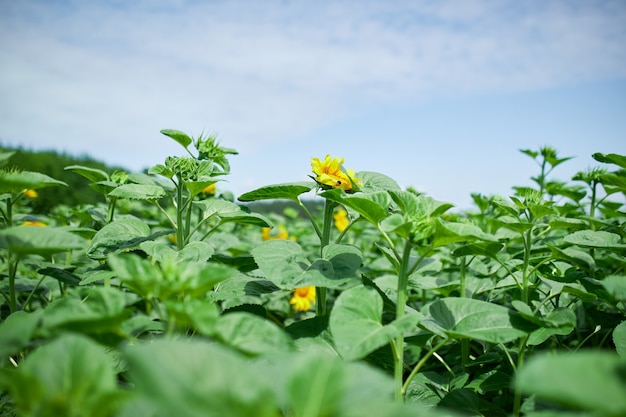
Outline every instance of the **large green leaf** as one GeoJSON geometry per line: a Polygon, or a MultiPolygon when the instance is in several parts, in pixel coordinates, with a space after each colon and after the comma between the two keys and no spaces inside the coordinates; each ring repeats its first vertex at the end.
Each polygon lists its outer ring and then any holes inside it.
{"type": "Polygon", "coordinates": [[[36,310],[30,314],[23,311],[17,311],[8,316],[0,325],[0,358],[5,359],[7,355],[12,355],[18,352],[28,344],[35,330],[38,326],[44,310],[36,310]]]}
{"type": "Polygon", "coordinates": [[[214,336],[225,344],[230,346],[248,355],[258,355],[289,351],[294,350],[295,346],[292,339],[280,328],[273,323],[258,316],[249,313],[241,312],[234,312],[221,316],[216,324],[214,336]]]}
{"type": "Polygon", "coordinates": [[[395,180],[383,174],[375,172],[365,171],[360,171],[355,173],[355,177],[360,181],[359,190],[365,193],[369,193],[381,191],[395,190],[399,190],[401,189],[395,180]]]}
{"type": "Polygon", "coordinates": [[[150,400],[160,411],[159,416],[212,417],[237,416],[276,417],[278,408],[276,399],[272,389],[272,378],[260,372],[244,357],[219,345],[200,341],[170,340],[161,340],[150,343],[124,348],[124,356],[129,366],[129,374],[138,396],[150,400]]]}
{"type": "Polygon", "coordinates": [[[337,299],[330,316],[329,325],[337,351],[347,360],[359,359],[390,342],[395,337],[415,328],[421,316],[418,312],[409,313],[401,318],[386,325],[382,325],[383,300],[379,293],[371,287],[357,286],[342,292],[337,299]]]}
{"type": "Polygon", "coordinates": [[[0,246],[20,255],[32,254],[36,254],[45,256],[60,252],[84,248],[87,241],[80,236],[59,228],[49,227],[23,226],[16,226],[4,230],[0,230],[0,246]]]}
{"type": "Polygon", "coordinates": [[[100,260],[105,258],[111,253],[118,253],[122,251],[136,247],[141,243],[151,239],[166,232],[150,235],[150,228],[144,221],[132,217],[115,221],[106,225],[95,234],[87,251],[89,257],[100,260]]]}
{"type": "Polygon", "coordinates": [[[362,256],[360,250],[354,246],[339,244],[332,244],[325,247],[323,251],[323,258],[318,259],[311,263],[306,258],[301,247],[295,242],[283,240],[270,240],[262,243],[251,251],[256,263],[268,279],[281,288],[290,290],[298,287],[309,286],[321,286],[331,288],[345,288],[361,282],[356,273],[362,263],[362,256]]]}
{"type": "Polygon", "coordinates": [[[582,230],[569,234],[562,239],[566,243],[572,244],[585,247],[611,249],[619,249],[626,250],[626,244],[620,244],[620,236],[617,234],[604,231],[582,230]]]}
{"type": "Polygon", "coordinates": [[[497,242],[497,239],[492,235],[485,233],[476,225],[466,223],[448,222],[443,222],[439,219],[435,220],[436,229],[432,246],[437,247],[447,245],[451,243],[472,241],[479,240],[489,242],[497,242]]]}
{"type": "Polygon", "coordinates": [[[190,261],[180,262],[178,258],[165,258],[157,264],[135,255],[110,255],[108,259],[108,263],[121,281],[134,292],[148,299],[155,297],[161,300],[184,297],[199,298],[204,298],[208,292],[218,283],[231,277],[235,270],[226,265],[209,262],[200,262],[190,261]]]}
{"type": "Polygon", "coordinates": [[[203,218],[206,219],[213,216],[216,216],[220,218],[220,223],[222,224],[230,222],[255,225],[261,227],[270,227],[271,225],[268,219],[261,215],[256,213],[252,213],[243,208],[239,205],[232,202],[220,199],[209,199],[194,203],[203,211],[203,218]]]}
{"type": "Polygon", "coordinates": [[[41,334],[48,337],[62,331],[69,330],[91,335],[105,342],[117,343],[123,336],[120,331],[122,324],[130,316],[130,311],[125,308],[137,299],[131,294],[123,292],[115,288],[99,287],[83,287],[67,294],[67,296],[54,301],[47,306],[42,321],[41,334]]]}
{"type": "Polygon", "coordinates": [[[15,402],[19,416],[31,417],[82,416],[103,417],[112,416],[128,396],[117,385],[117,378],[113,364],[110,358],[101,346],[81,335],[67,334],[31,353],[17,369],[0,369],[0,384],[8,391],[15,402]]]}
{"type": "Polygon", "coordinates": [[[72,166],[67,166],[63,169],[72,171],[76,173],[93,182],[103,181],[110,180],[109,175],[105,171],[98,169],[90,167],[78,165],[70,165],[72,166]]]}
{"type": "Polygon", "coordinates": [[[614,328],[612,336],[613,340],[617,352],[620,357],[626,359],[626,321],[624,321],[614,328]]]}
{"type": "Polygon", "coordinates": [[[144,200],[156,200],[164,197],[166,194],[163,188],[157,185],[141,184],[123,184],[109,192],[108,196],[125,199],[144,200]]]}
{"type": "Polygon", "coordinates": [[[329,200],[334,201],[346,207],[355,211],[362,217],[371,223],[377,225],[385,218],[390,215],[389,211],[392,205],[392,200],[387,191],[381,191],[370,193],[347,194],[341,189],[333,189],[321,193],[321,196],[329,200]]]}
{"type": "Polygon", "coordinates": [[[614,153],[606,154],[599,153],[595,153],[591,156],[596,160],[603,163],[610,163],[618,165],[622,168],[626,169],[626,156],[614,153]]]}
{"type": "Polygon", "coordinates": [[[5,193],[9,192],[16,193],[29,189],[36,189],[51,186],[63,185],[67,186],[67,184],[61,181],[57,180],[39,172],[23,171],[8,171],[0,170],[0,193],[5,193]]]}
{"type": "Polygon", "coordinates": [[[286,199],[296,201],[298,200],[298,196],[304,193],[311,191],[317,185],[313,182],[298,182],[294,183],[277,184],[265,186],[249,192],[247,192],[238,197],[238,200],[246,202],[253,201],[279,199],[286,199]]]}
{"type": "Polygon", "coordinates": [[[192,143],[192,139],[185,133],[181,131],[173,129],[163,129],[159,132],[171,138],[181,145],[186,149],[192,143]]]}
{"type": "Polygon", "coordinates": [[[591,411],[604,416],[622,416],[626,415],[626,370],[626,360],[611,352],[597,351],[580,351],[575,353],[559,354],[551,353],[541,353],[529,359],[518,371],[515,382],[516,388],[529,395],[534,395],[539,399],[562,406],[591,411]]]}
{"type": "Polygon", "coordinates": [[[506,343],[526,335],[530,331],[538,328],[522,318],[518,313],[503,306],[496,304],[474,299],[449,297],[440,299],[426,306],[422,311],[426,317],[420,324],[438,334],[442,333],[450,337],[462,339],[467,338],[494,343],[506,343]]]}

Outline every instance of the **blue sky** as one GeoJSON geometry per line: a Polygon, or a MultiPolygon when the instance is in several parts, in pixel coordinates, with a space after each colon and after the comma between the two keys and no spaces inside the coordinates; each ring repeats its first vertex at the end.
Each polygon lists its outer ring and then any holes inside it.
{"type": "Polygon", "coordinates": [[[241,152],[231,158],[232,173],[221,187],[238,194],[269,184],[309,180],[310,157],[344,156],[346,168],[380,172],[394,178],[402,187],[412,186],[435,198],[467,209],[471,204],[470,192],[509,195],[513,185],[530,185],[529,177],[538,173],[535,163],[517,150],[551,145],[563,156],[576,157],[553,171],[554,178],[568,180],[575,172],[599,165],[590,156],[595,152],[626,154],[626,1],[564,0],[510,0],[318,1],[90,1],[0,0],[0,144],[37,149],[54,149],[77,155],[85,154],[136,172],[162,162],[169,155],[184,155],[181,147],[158,132],[164,128],[179,129],[191,134],[215,133],[223,145],[241,152]]]}

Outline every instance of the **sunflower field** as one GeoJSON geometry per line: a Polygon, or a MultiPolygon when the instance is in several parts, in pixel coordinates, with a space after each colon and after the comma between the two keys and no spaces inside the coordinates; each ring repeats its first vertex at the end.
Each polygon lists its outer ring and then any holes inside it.
{"type": "Polygon", "coordinates": [[[568,160],[549,147],[520,151],[538,163],[532,187],[514,187],[511,197],[472,194],[475,210],[455,213],[453,205],[401,186],[385,174],[347,169],[341,157],[311,158],[311,177],[255,189],[236,197],[220,188],[220,180],[230,173],[229,157],[237,153],[208,136],[193,138],[178,130],[162,130],[163,135],[183,146],[188,156],[171,156],[145,173],[113,172],[77,165],[65,166],[103,196],[103,203],[55,206],[49,213],[35,214],[31,207],[42,187],[66,187],[65,183],[43,173],[10,169],[11,152],[0,153],[0,416],[151,417],[385,417],[490,416],[571,417],[626,416],[626,155],[594,153],[598,166],[575,175],[568,183],[550,179],[551,170],[568,160]],[[295,205],[280,212],[256,213],[251,207],[270,201],[288,201],[295,205]],[[303,204],[307,198],[320,202],[313,206],[303,204]]]}

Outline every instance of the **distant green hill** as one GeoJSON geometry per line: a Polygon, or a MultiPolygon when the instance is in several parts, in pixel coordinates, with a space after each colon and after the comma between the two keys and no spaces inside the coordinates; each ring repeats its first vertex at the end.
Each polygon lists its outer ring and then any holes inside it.
{"type": "Polygon", "coordinates": [[[15,152],[5,168],[39,172],[66,183],[69,187],[50,187],[37,190],[39,195],[32,203],[33,213],[49,213],[52,208],[58,205],[63,204],[70,206],[75,206],[81,204],[93,204],[104,201],[104,197],[89,186],[89,181],[78,174],[65,170],[65,166],[81,165],[102,170],[110,174],[117,170],[123,170],[123,168],[108,166],[104,163],[87,156],[76,157],[50,150],[42,151],[36,151],[19,148],[6,147],[0,144],[0,151],[7,152],[15,152]]]}

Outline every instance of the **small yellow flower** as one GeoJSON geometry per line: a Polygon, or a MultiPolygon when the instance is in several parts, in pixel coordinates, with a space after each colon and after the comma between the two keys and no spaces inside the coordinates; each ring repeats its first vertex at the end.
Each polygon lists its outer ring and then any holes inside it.
{"type": "Polygon", "coordinates": [[[305,287],[296,288],[293,293],[292,297],[289,302],[293,306],[296,311],[308,311],[313,303],[315,303],[316,296],[315,287],[313,286],[307,286],[305,287]]]}
{"type": "Polygon", "coordinates": [[[342,166],[344,162],[344,158],[332,158],[328,153],[323,161],[318,158],[312,158],[311,161],[312,170],[316,177],[315,179],[318,183],[335,188],[340,188],[346,191],[352,190],[353,186],[353,182],[358,184],[358,180],[354,176],[354,170],[344,170],[342,166]]]}
{"type": "Polygon", "coordinates": [[[29,198],[33,199],[38,197],[38,192],[32,189],[28,189],[24,191],[24,195],[29,198]]]}
{"type": "Polygon", "coordinates": [[[48,226],[46,224],[40,221],[24,221],[22,224],[22,226],[31,226],[44,227],[48,226]]]}
{"type": "Polygon", "coordinates": [[[346,210],[341,207],[337,210],[337,212],[333,215],[334,223],[335,227],[341,232],[342,232],[347,228],[350,223],[350,221],[348,218],[348,214],[346,210]]]}
{"type": "Polygon", "coordinates": [[[279,231],[278,233],[272,236],[271,233],[271,228],[265,226],[262,230],[262,239],[265,240],[286,239],[288,239],[289,235],[287,229],[283,225],[279,225],[278,227],[279,231]]]}
{"type": "Polygon", "coordinates": [[[207,194],[215,194],[216,190],[216,184],[214,183],[204,188],[201,192],[207,194]]]}

